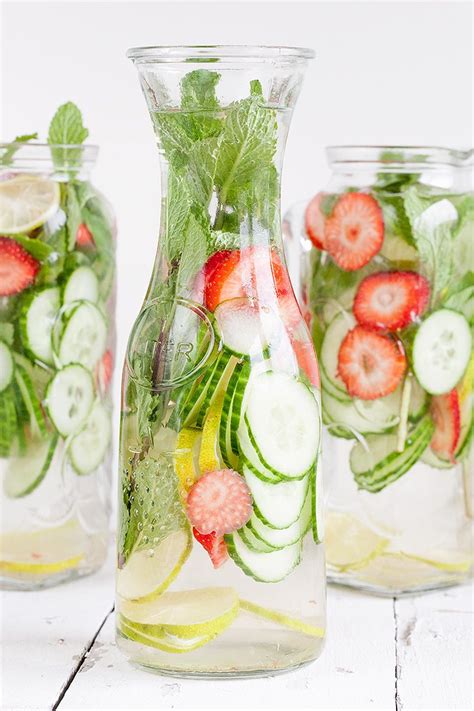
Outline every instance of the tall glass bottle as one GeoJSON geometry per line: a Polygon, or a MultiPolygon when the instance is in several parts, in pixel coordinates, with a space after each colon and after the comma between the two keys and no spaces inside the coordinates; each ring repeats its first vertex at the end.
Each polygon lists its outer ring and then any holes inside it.
{"type": "Polygon", "coordinates": [[[168,673],[199,675],[247,675],[271,673],[312,661],[321,652],[325,625],[325,580],[320,508],[321,490],[319,470],[320,408],[318,368],[309,333],[292,291],[282,251],[280,231],[280,174],[286,134],[310,51],[290,48],[232,47],[168,47],[131,50],[157,136],[161,163],[163,196],[158,251],[145,302],[130,336],[123,377],[117,590],[117,637],[119,646],[133,662],[168,673]]]}

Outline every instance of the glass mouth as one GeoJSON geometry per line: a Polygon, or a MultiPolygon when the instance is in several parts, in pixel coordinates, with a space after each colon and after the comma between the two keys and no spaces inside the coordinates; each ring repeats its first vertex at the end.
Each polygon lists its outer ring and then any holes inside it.
{"type": "Polygon", "coordinates": [[[88,169],[96,163],[99,147],[91,144],[51,144],[36,142],[14,142],[0,143],[0,168],[19,170],[27,172],[34,172],[72,170],[88,169]]]}
{"type": "Polygon", "coordinates": [[[127,51],[127,57],[136,63],[192,63],[196,62],[207,63],[234,62],[238,63],[255,62],[266,62],[276,64],[282,64],[308,60],[314,58],[315,52],[309,48],[285,46],[229,45],[184,45],[182,46],[148,46],[132,48],[127,51]]]}
{"type": "Polygon", "coordinates": [[[357,145],[343,145],[339,146],[330,146],[325,149],[329,165],[335,168],[355,164],[370,166],[374,165],[384,168],[420,168],[425,166],[448,165],[459,167],[471,166],[473,162],[474,152],[472,148],[462,150],[445,147],[429,146],[402,146],[380,145],[367,146],[357,145]]]}

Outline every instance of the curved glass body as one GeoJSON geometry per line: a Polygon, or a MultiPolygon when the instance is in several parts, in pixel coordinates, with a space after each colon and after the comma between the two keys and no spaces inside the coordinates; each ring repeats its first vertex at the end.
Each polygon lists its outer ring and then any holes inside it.
{"type": "Polygon", "coordinates": [[[295,281],[300,284],[300,298],[311,326],[321,366],[325,464],[330,480],[326,543],[329,579],[383,594],[404,593],[457,583],[468,577],[472,568],[473,469],[472,377],[474,201],[469,165],[473,154],[433,148],[342,147],[327,149],[333,175],[325,192],[293,208],[284,219],[290,250],[295,256],[295,281]]]}
{"type": "Polygon", "coordinates": [[[111,456],[111,400],[110,391],[115,343],[114,311],[115,225],[109,204],[89,181],[88,173],[98,150],[92,146],[52,146],[37,144],[6,144],[0,147],[0,391],[1,428],[0,445],[1,500],[0,585],[5,588],[26,589],[48,586],[95,571],[104,561],[109,535],[111,456]]]}
{"type": "Polygon", "coordinates": [[[121,467],[117,586],[117,643],[133,662],[168,673],[224,676],[274,673],[315,659],[322,648],[325,624],[325,575],[319,507],[321,492],[318,472],[320,429],[318,367],[311,340],[291,287],[281,247],[279,207],[280,169],[285,138],[308,52],[288,48],[160,48],[131,51],[157,135],[161,163],[163,195],[159,247],[145,303],[131,333],[124,369],[121,423],[121,467]]]}

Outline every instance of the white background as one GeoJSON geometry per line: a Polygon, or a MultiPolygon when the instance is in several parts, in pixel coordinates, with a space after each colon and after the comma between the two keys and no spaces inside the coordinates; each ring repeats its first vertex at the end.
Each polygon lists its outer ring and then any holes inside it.
{"type": "Polygon", "coordinates": [[[328,144],[367,143],[429,144],[465,147],[472,143],[472,5],[467,2],[265,2],[261,3],[101,2],[16,2],[2,2],[1,136],[5,140],[37,129],[45,138],[50,118],[59,104],[72,99],[81,107],[92,140],[102,148],[94,179],[114,204],[119,224],[118,265],[118,363],[122,361],[127,336],[143,297],[155,253],[159,214],[159,170],[151,126],[133,65],[124,57],[127,47],[146,44],[250,43],[313,46],[318,56],[311,66],[295,113],[288,143],[283,184],[283,208],[321,188],[328,179],[323,147],[328,144]]]}

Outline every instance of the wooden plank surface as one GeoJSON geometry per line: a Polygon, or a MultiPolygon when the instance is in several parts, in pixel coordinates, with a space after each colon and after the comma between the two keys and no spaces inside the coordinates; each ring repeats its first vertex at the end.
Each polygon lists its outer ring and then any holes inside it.
{"type": "Polygon", "coordinates": [[[424,709],[469,710],[474,707],[473,688],[473,588],[469,584],[419,596],[395,600],[397,631],[397,662],[398,666],[397,693],[399,709],[405,711],[424,709]]]}
{"type": "Polygon", "coordinates": [[[2,647],[1,670],[2,681],[0,694],[2,709],[48,709],[53,707],[71,676],[75,674],[84,654],[89,647],[112,606],[113,587],[112,554],[105,567],[95,575],[49,589],[33,592],[19,592],[5,591],[1,593],[0,616],[2,647]]]}
{"type": "Polygon", "coordinates": [[[181,679],[157,675],[132,667],[114,646],[113,616],[109,617],[82,667],[64,697],[59,709],[237,709],[242,707],[264,709],[394,709],[394,679],[395,657],[393,607],[391,599],[369,598],[355,592],[334,588],[329,591],[329,640],[323,656],[313,664],[295,672],[275,676],[270,679],[249,679],[236,681],[218,680],[214,681],[181,679]]]}

